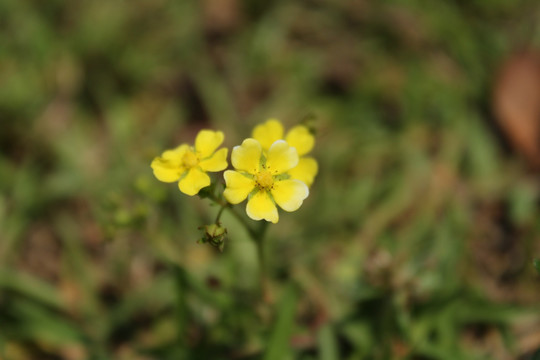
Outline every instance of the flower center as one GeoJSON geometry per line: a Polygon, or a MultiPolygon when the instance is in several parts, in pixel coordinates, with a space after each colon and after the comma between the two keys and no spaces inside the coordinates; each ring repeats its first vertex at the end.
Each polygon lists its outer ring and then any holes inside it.
{"type": "Polygon", "coordinates": [[[272,176],[270,172],[266,170],[262,170],[256,174],[255,179],[258,186],[263,189],[270,189],[273,185],[274,181],[272,176]]]}
{"type": "Polygon", "coordinates": [[[188,168],[192,168],[198,165],[199,161],[199,160],[196,154],[192,151],[188,150],[183,156],[182,161],[184,166],[188,168]]]}

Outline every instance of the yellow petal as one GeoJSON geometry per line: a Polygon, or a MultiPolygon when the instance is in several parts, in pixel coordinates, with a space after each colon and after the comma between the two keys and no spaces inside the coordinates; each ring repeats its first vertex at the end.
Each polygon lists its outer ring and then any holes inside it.
{"type": "Polygon", "coordinates": [[[151,166],[154,174],[157,179],[163,182],[174,182],[178,180],[185,169],[179,166],[172,163],[171,162],[160,157],[157,157],[152,161],[151,166]]]}
{"type": "Polygon", "coordinates": [[[316,175],[318,171],[318,165],[315,159],[308,157],[301,157],[297,166],[290,170],[288,172],[291,178],[300,180],[309,186],[311,186],[316,175]]]}
{"type": "Polygon", "coordinates": [[[255,185],[255,181],[243,175],[238,172],[231,170],[227,170],[224,174],[226,184],[226,188],[223,195],[228,202],[232,204],[237,204],[241,202],[246,199],[250,192],[254,189],[255,185]]]}
{"type": "Polygon", "coordinates": [[[185,144],[183,144],[172,150],[167,150],[160,156],[164,159],[169,161],[170,163],[178,165],[182,163],[182,159],[184,155],[189,149],[189,145],[185,144]]]}
{"type": "Polygon", "coordinates": [[[306,184],[298,180],[288,179],[289,180],[276,181],[271,191],[273,197],[275,201],[283,210],[291,212],[296,210],[302,205],[303,201],[309,194],[309,190],[306,184]]]}
{"type": "Polygon", "coordinates": [[[309,131],[307,127],[302,125],[299,125],[292,128],[287,134],[285,139],[289,145],[295,147],[297,151],[299,156],[304,155],[311,151],[314,145],[315,139],[313,135],[309,131]]]}
{"type": "Polygon", "coordinates": [[[266,162],[266,169],[273,174],[280,174],[285,172],[290,169],[294,168],[298,163],[299,158],[298,157],[296,149],[290,146],[283,140],[279,140],[274,142],[268,151],[268,154],[266,162]]]}
{"type": "Polygon", "coordinates": [[[198,133],[195,142],[195,150],[200,154],[201,158],[205,158],[213,154],[216,149],[221,145],[224,139],[224,135],[222,131],[202,130],[198,133]]]}
{"type": "Polygon", "coordinates": [[[281,123],[276,119],[269,119],[264,123],[257,125],[252,132],[253,138],[260,142],[264,150],[268,150],[274,142],[278,140],[283,139],[283,127],[281,123]]]}
{"type": "Polygon", "coordinates": [[[186,176],[179,181],[179,187],[180,191],[186,194],[191,196],[195,195],[203,188],[211,184],[210,178],[207,174],[198,168],[191,168],[188,172],[186,176]]]}
{"type": "Polygon", "coordinates": [[[211,157],[201,161],[199,164],[203,170],[208,171],[214,172],[223,170],[228,167],[227,158],[228,149],[222,148],[213,154],[211,157]]]}
{"type": "Polygon", "coordinates": [[[262,149],[260,143],[254,139],[249,138],[244,140],[240,146],[235,146],[232,151],[231,158],[232,165],[239,170],[245,171],[251,174],[254,174],[258,172],[260,165],[260,161],[262,149]]]}
{"type": "Polygon", "coordinates": [[[259,191],[252,196],[248,201],[246,208],[247,215],[254,220],[259,220],[264,219],[273,223],[277,223],[279,219],[277,208],[272,200],[266,191],[259,191]]]}

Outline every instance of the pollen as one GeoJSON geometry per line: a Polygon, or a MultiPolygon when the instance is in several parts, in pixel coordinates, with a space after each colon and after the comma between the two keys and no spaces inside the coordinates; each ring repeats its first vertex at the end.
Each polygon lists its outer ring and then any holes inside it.
{"type": "Polygon", "coordinates": [[[197,155],[192,151],[189,150],[183,155],[182,159],[183,165],[187,168],[192,168],[198,165],[199,164],[199,160],[197,155]]]}
{"type": "Polygon", "coordinates": [[[256,182],[258,186],[262,189],[269,189],[273,187],[274,181],[272,175],[269,171],[265,170],[258,172],[255,177],[256,182]]]}

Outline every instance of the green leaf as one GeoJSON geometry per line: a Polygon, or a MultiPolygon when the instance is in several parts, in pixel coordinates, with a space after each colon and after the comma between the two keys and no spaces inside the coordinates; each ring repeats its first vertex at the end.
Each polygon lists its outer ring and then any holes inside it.
{"type": "Polygon", "coordinates": [[[294,318],[297,300],[297,294],[295,289],[290,285],[284,293],[278,308],[278,317],[274,327],[265,353],[264,360],[281,360],[285,359],[290,351],[290,337],[294,323],[294,318]]]}
{"type": "Polygon", "coordinates": [[[533,262],[535,268],[538,273],[540,274],[540,259],[535,259],[533,262]]]}
{"type": "Polygon", "coordinates": [[[8,289],[17,292],[26,297],[40,303],[51,307],[58,310],[63,308],[62,300],[57,290],[49,284],[37,278],[22,272],[17,272],[4,269],[0,269],[0,290],[8,289]]]}
{"type": "Polygon", "coordinates": [[[319,360],[336,360],[340,359],[334,331],[329,325],[325,325],[319,330],[318,334],[319,352],[320,350],[319,360]]]}
{"type": "Polygon", "coordinates": [[[15,336],[24,339],[30,339],[53,346],[81,343],[84,337],[77,325],[65,316],[30,300],[21,298],[16,302],[10,310],[13,316],[23,321],[12,330],[15,336]]]}

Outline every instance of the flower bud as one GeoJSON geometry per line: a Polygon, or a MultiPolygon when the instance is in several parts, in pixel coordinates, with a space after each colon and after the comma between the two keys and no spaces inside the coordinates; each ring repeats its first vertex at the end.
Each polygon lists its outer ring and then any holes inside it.
{"type": "Polygon", "coordinates": [[[199,229],[203,230],[203,234],[202,238],[197,241],[200,243],[208,243],[213,246],[217,248],[222,252],[225,245],[225,241],[227,236],[227,229],[219,224],[212,224],[199,227],[199,229]]]}

